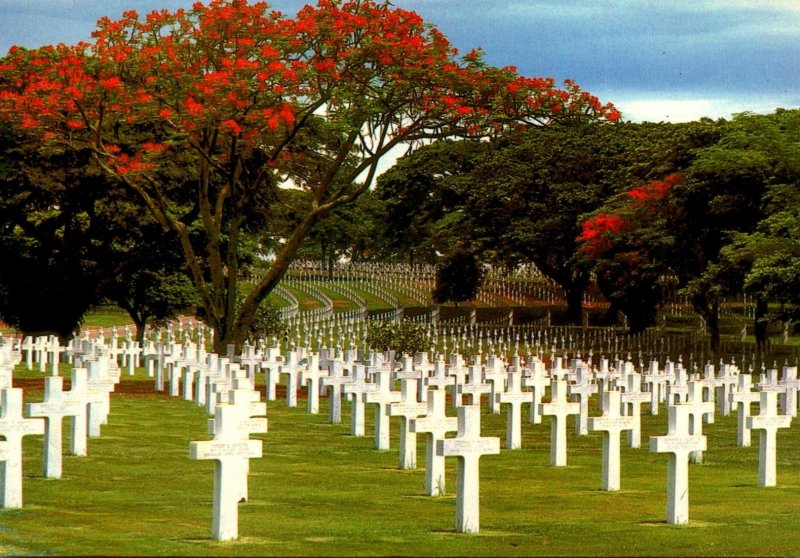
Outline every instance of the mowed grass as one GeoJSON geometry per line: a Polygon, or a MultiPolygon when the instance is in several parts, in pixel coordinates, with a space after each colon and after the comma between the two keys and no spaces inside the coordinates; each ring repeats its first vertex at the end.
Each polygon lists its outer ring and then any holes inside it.
{"type": "MultiPolygon", "coordinates": [[[[469,535],[454,532],[456,460],[448,457],[447,496],[435,498],[423,496],[425,438],[418,439],[418,470],[398,470],[397,445],[400,418],[392,418],[392,451],[374,451],[372,437],[350,437],[350,404],[344,403],[341,424],[328,424],[325,398],[319,415],[308,415],[302,398],[297,408],[287,408],[283,398],[268,403],[269,432],[255,437],[263,440],[264,457],[250,461],[249,501],[239,505],[239,540],[222,544],[211,539],[212,462],[189,460],[189,441],[209,439],[206,413],[192,402],[153,392],[153,381],[140,369],[134,377],[125,375],[112,396],[111,413],[100,437],[89,439],[87,457],[65,456],[62,479],[44,479],[41,469],[42,437],[27,437],[25,443],[24,509],[0,511],[0,553],[19,555],[73,555],[356,556],[519,556],[544,555],[597,556],[800,556],[800,423],[778,433],[778,487],[758,488],[758,434],[753,435],[753,448],[736,448],[736,414],[704,427],[709,438],[704,463],[690,465],[690,524],[681,527],[665,524],[667,456],[648,452],[648,437],[666,433],[666,412],[644,416],[641,449],[622,448],[622,491],[611,493],[600,490],[601,435],[576,436],[571,418],[568,433],[568,467],[549,467],[550,419],[537,426],[523,421],[523,448],[481,458],[481,532],[469,535]]],[[[26,401],[41,401],[41,373],[18,370],[14,382],[25,387],[26,401]]],[[[482,435],[505,437],[505,414],[489,415],[484,404],[482,435]]],[[[367,433],[372,433],[373,409],[367,408],[367,433]]]]}

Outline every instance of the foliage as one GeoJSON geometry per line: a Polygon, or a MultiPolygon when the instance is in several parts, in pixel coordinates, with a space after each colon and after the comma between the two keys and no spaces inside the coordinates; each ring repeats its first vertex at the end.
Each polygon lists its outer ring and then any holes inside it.
{"type": "Polygon", "coordinates": [[[711,121],[687,124],[577,123],[558,122],[521,131],[510,131],[491,142],[443,141],[420,149],[402,159],[378,181],[378,192],[387,202],[387,235],[392,243],[433,262],[434,253],[450,253],[462,242],[492,264],[512,267],[521,263],[534,263],[538,269],[564,289],[568,301],[567,320],[581,323],[583,296],[589,282],[591,263],[577,250],[583,216],[603,206],[612,196],[631,190],[633,196],[644,194],[635,188],[687,166],[692,160],[691,151],[716,137],[711,121]]]}
{"type": "MultiPolygon", "coordinates": [[[[247,331],[248,339],[252,342],[261,338],[269,339],[283,333],[285,329],[285,325],[283,321],[280,308],[264,300],[259,306],[256,311],[255,318],[247,331]]],[[[237,298],[237,304],[242,304],[245,298],[242,292],[237,298]]]]}
{"type": "MultiPolygon", "coordinates": [[[[384,202],[376,197],[373,191],[367,191],[360,195],[356,201],[349,205],[336,208],[330,215],[311,230],[303,246],[298,251],[298,258],[326,261],[332,264],[343,257],[353,261],[383,260],[386,253],[383,247],[381,231],[385,220],[384,202]]],[[[308,202],[302,194],[292,190],[288,190],[282,193],[287,195],[287,219],[295,218],[300,213],[293,203],[303,204],[308,202]]]]}
{"type": "Polygon", "coordinates": [[[797,321],[800,317],[800,297],[798,288],[797,273],[800,268],[800,230],[798,223],[800,212],[800,111],[777,110],[773,115],[739,115],[733,119],[730,131],[718,145],[704,153],[704,167],[727,177],[750,176],[764,184],[763,196],[759,204],[762,212],[748,208],[751,214],[764,216],[752,229],[732,233],[727,244],[721,250],[721,259],[725,273],[724,277],[715,277],[720,284],[727,285],[729,290],[743,288],[757,297],[757,311],[755,316],[757,344],[761,350],[765,349],[767,325],[772,321],[797,321]],[[779,311],[767,312],[768,302],[779,303],[779,311]]]}
{"type": "Polygon", "coordinates": [[[406,252],[410,263],[418,262],[435,263],[438,259],[437,253],[451,253],[461,241],[471,236],[467,223],[468,217],[464,205],[468,190],[480,187],[468,177],[480,158],[490,152],[491,146],[488,142],[443,140],[424,146],[401,158],[377,180],[377,195],[386,205],[386,218],[383,224],[383,235],[388,245],[397,254],[406,252]]]}
{"type": "Polygon", "coordinates": [[[207,5],[197,2],[189,10],[155,11],[142,18],[131,9],[118,21],[102,18],[90,44],[48,46],[35,50],[13,48],[0,63],[0,118],[12,120],[50,145],[84,145],[105,173],[119,178],[137,195],[156,221],[175,235],[220,349],[230,342],[239,344],[255,317],[257,307],[280,280],[309,231],[326,215],[369,189],[381,159],[396,146],[445,137],[494,135],[509,127],[559,120],[618,119],[620,113],[570,82],[560,89],[551,78],[521,78],[514,69],[487,66],[477,50],[460,56],[442,35],[415,13],[372,1],[320,0],[317,6],[305,6],[293,20],[270,10],[266,3],[241,0],[214,0],[207,5]],[[270,268],[236,311],[235,296],[240,263],[239,246],[249,217],[269,220],[276,190],[286,184],[307,193],[309,204],[293,229],[272,244],[275,251],[270,268]],[[181,199],[196,200],[188,213],[156,175],[177,156],[187,158],[194,170],[194,190],[184,189],[181,199]],[[145,140],[133,138],[133,131],[148,130],[145,140]]]}
{"type": "Polygon", "coordinates": [[[436,275],[436,283],[432,293],[433,301],[438,304],[449,302],[457,303],[472,300],[476,297],[485,276],[485,270],[476,258],[475,254],[460,247],[437,266],[436,275]]]}
{"type": "Polygon", "coordinates": [[[367,332],[367,345],[372,349],[384,352],[393,351],[398,354],[413,354],[427,350],[426,343],[426,324],[405,319],[398,322],[389,322],[372,320],[368,323],[367,332]]]}

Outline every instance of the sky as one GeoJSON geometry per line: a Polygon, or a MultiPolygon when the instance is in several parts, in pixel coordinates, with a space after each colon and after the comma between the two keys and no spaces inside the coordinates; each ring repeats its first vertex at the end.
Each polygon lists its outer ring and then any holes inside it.
{"type": "MultiPolygon", "coordinates": [[[[476,47],[484,49],[487,62],[497,66],[515,66],[525,76],[550,76],[559,81],[570,78],[605,102],[610,100],[622,111],[625,121],[693,121],[705,116],[726,119],[739,112],[771,113],[776,108],[799,108],[800,100],[800,0],[392,0],[395,6],[416,11],[427,21],[437,26],[462,53],[476,47]]],[[[143,14],[154,9],[190,7],[194,0],[0,0],[0,55],[14,44],[28,47],[88,40],[98,18],[106,15],[114,19],[130,8],[143,14]]],[[[270,5],[292,17],[307,0],[271,0],[270,5]]]]}

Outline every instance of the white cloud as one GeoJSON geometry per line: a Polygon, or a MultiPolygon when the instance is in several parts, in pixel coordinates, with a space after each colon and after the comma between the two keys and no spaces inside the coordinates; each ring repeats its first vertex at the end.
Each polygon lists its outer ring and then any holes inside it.
{"type": "Polygon", "coordinates": [[[615,104],[622,113],[625,120],[636,122],[682,122],[695,121],[705,117],[730,119],[733,114],[745,112],[764,114],[772,113],[777,108],[799,108],[787,98],[783,99],[725,98],[674,98],[660,97],[658,93],[640,95],[615,99],[615,104]]]}

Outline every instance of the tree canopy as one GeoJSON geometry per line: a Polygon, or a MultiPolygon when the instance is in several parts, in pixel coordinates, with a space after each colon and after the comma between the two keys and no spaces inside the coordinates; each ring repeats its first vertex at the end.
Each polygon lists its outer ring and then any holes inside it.
{"type": "Polygon", "coordinates": [[[619,112],[569,81],[560,89],[551,78],[520,77],[514,69],[487,66],[478,50],[460,56],[440,32],[423,21],[416,13],[373,1],[320,0],[316,6],[306,6],[292,19],[270,9],[267,3],[242,0],[214,0],[208,4],[195,3],[190,10],[154,11],[144,17],[130,10],[119,20],[101,19],[90,43],[50,46],[34,50],[14,48],[0,62],[0,118],[11,120],[50,146],[84,146],[104,173],[120,178],[137,195],[157,222],[177,238],[209,324],[214,328],[216,348],[242,342],[262,300],[277,285],[312,226],[337,207],[350,202],[369,188],[382,158],[397,145],[455,136],[474,137],[494,135],[515,126],[589,119],[618,120],[619,112]],[[271,266],[239,307],[235,304],[240,262],[239,249],[250,212],[266,221],[275,189],[288,185],[306,192],[310,202],[294,228],[277,244],[271,266]],[[163,168],[176,156],[187,158],[194,171],[193,185],[175,193],[163,179],[163,168]]]}

